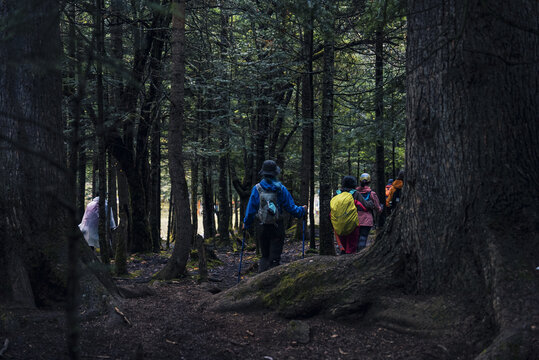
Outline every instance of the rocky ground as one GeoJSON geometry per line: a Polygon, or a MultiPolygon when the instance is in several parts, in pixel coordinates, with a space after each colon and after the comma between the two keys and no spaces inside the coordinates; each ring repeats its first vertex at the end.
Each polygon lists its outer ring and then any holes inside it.
{"type": "MultiPolygon", "coordinates": [[[[353,318],[336,321],[320,317],[293,320],[280,318],[271,312],[235,313],[218,313],[207,310],[206,305],[213,295],[236,284],[239,254],[231,249],[216,252],[220,262],[214,261],[210,270],[210,282],[200,284],[196,281],[197,265],[190,263],[190,276],[179,280],[152,283],[151,276],[165,265],[168,253],[132,255],[129,259],[130,277],[115,279],[119,285],[137,288],[146,287],[150,289],[148,296],[121,300],[117,309],[106,315],[83,314],[81,326],[81,359],[311,359],[472,359],[474,354],[468,351],[462,336],[420,336],[404,333],[376,323],[369,323],[353,318]]],[[[0,350],[8,338],[7,348],[0,352],[0,359],[66,359],[64,328],[64,314],[62,309],[41,309],[19,313],[16,323],[9,333],[0,334],[0,350]]],[[[283,264],[301,258],[301,243],[287,241],[282,259],[283,264]]],[[[256,276],[256,254],[251,250],[244,253],[244,277],[256,276]]]]}

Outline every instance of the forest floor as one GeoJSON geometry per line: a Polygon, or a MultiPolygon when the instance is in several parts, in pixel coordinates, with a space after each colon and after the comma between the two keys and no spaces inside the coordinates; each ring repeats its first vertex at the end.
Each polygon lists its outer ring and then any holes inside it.
{"type": "MultiPolygon", "coordinates": [[[[129,267],[130,277],[116,278],[117,285],[147,286],[154,290],[152,295],[138,298],[122,299],[119,304],[125,319],[114,314],[85,316],[81,324],[81,359],[291,359],[471,359],[474,355],[466,350],[464,335],[426,337],[397,332],[379,324],[362,322],[356,319],[332,320],[321,317],[314,317],[294,323],[271,312],[221,313],[207,310],[203,304],[216,292],[225,290],[236,284],[240,252],[228,251],[218,251],[217,255],[222,263],[214,262],[209,274],[211,281],[200,284],[196,281],[197,267],[192,262],[189,271],[191,276],[177,280],[161,282],[150,282],[152,275],[163,267],[169,254],[137,254],[130,257],[129,267]],[[293,334],[289,331],[293,326],[305,329],[305,333],[293,334]]],[[[62,309],[25,311],[9,334],[0,334],[0,350],[5,338],[9,339],[9,346],[0,359],[66,359],[64,327],[65,317],[62,309]]],[[[301,259],[301,242],[286,241],[282,259],[282,264],[301,259]]],[[[249,249],[244,255],[245,278],[255,275],[256,254],[249,249]]]]}

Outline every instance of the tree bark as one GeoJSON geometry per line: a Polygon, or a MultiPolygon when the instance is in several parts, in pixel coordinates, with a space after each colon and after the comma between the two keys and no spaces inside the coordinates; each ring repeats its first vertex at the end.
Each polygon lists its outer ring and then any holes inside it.
{"type": "Polygon", "coordinates": [[[104,9],[104,4],[103,0],[95,0],[95,6],[94,29],[95,33],[97,58],[96,61],[96,84],[97,108],[96,129],[97,151],[98,178],[99,206],[99,224],[98,229],[101,261],[106,264],[109,264],[110,260],[108,241],[108,231],[107,226],[109,215],[105,205],[107,188],[107,180],[106,157],[104,106],[103,81],[103,76],[102,61],[104,57],[104,23],[102,17],[102,12],[104,9]]]}
{"type": "Polygon", "coordinates": [[[213,238],[215,235],[214,206],[212,182],[211,159],[207,156],[203,159],[202,176],[202,187],[203,205],[202,203],[203,211],[203,216],[204,238],[213,238]]]}
{"type": "Polygon", "coordinates": [[[539,157],[529,150],[538,148],[539,130],[537,115],[539,73],[538,62],[539,36],[525,29],[538,29],[538,4],[534,1],[507,2],[498,0],[487,3],[476,1],[468,3],[445,0],[435,2],[409,1],[410,19],[408,33],[408,73],[406,171],[406,189],[399,213],[406,223],[402,233],[407,258],[415,260],[406,263],[405,273],[415,279],[414,288],[423,293],[456,289],[463,290],[492,317],[500,330],[497,337],[481,358],[518,358],[508,353],[518,341],[528,345],[530,322],[539,315],[539,306],[531,300],[539,290],[535,268],[539,237],[532,235],[538,223],[538,209],[533,200],[538,198],[538,188],[532,185],[539,176],[539,157]],[[442,205],[452,203],[450,209],[442,205]]]}
{"type": "Polygon", "coordinates": [[[184,274],[193,238],[189,201],[188,187],[184,172],[182,147],[183,147],[184,110],[185,43],[185,0],[177,0],[172,3],[172,40],[171,49],[172,53],[171,102],[169,132],[169,169],[172,188],[175,198],[176,234],[175,246],[172,255],[164,269],[155,275],[156,278],[165,279],[175,278],[184,274]]]}
{"type": "Polygon", "coordinates": [[[382,7],[382,18],[378,23],[375,35],[375,119],[377,130],[375,156],[375,191],[382,200],[385,193],[385,173],[384,136],[384,77],[383,73],[384,61],[384,34],[386,23],[386,18],[387,0],[384,0],[382,7]]]}
{"type": "MultiPolygon", "coordinates": [[[[127,274],[127,248],[131,246],[132,232],[131,228],[132,224],[130,213],[131,214],[129,203],[129,193],[127,181],[125,173],[121,168],[114,157],[117,185],[118,201],[118,213],[119,219],[118,228],[115,233],[115,241],[116,245],[113,249],[115,257],[115,274],[120,275],[127,274]]],[[[111,104],[114,110],[113,114],[121,114],[124,110],[124,92],[123,77],[121,71],[121,64],[123,60],[123,31],[124,33],[122,14],[124,10],[124,0],[112,0],[110,4],[111,17],[110,22],[111,52],[114,59],[117,63],[112,69],[112,76],[116,82],[116,84],[111,93],[111,104]]],[[[114,123],[121,124],[121,119],[117,115],[113,117],[114,123]]]]}
{"type": "MultiPolygon", "coordinates": [[[[0,257],[0,303],[12,303],[28,307],[47,305],[66,300],[67,290],[70,297],[68,306],[72,311],[77,305],[76,277],[69,276],[77,257],[68,257],[67,245],[69,239],[83,244],[82,238],[75,227],[78,221],[75,217],[74,175],[69,176],[65,164],[66,159],[61,111],[61,75],[57,70],[60,63],[59,10],[58,2],[49,0],[30,2],[10,1],[0,6],[0,22],[5,23],[17,15],[25,25],[10,29],[4,27],[0,31],[0,37],[5,40],[0,48],[0,124],[0,211],[0,231],[2,235],[0,257]]],[[[117,293],[109,275],[94,266],[88,266],[81,273],[84,281],[91,279],[96,280],[97,273],[107,288],[103,293],[117,293]]],[[[95,258],[87,246],[79,246],[81,260],[86,263],[94,262],[95,258]]],[[[77,246],[71,242],[68,253],[72,256],[77,246]]],[[[75,323],[71,317],[70,326],[75,323]]]]}
{"type": "Polygon", "coordinates": [[[118,215],[117,192],[117,162],[110,153],[107,154],[108,174],[108,184],[107,188],[108,196],[108,201],[110,208],[112,212],[112,216],[116,224],[118,224],[118,215]]]}
{"type": "Polygon", "coordinates": [[[198,161],[199,161],[198,157],[195,153],[194,158],[191,162],[191,210],[193,230],[193,234],[196,236],[198,233],[198,192],[199,170],[198,161]]]}
{"type": "MultiPolygon", "coordinates": [[[[314,149],[314,139],[312,138],[314,130],[313,87],[313,61],[312,57],[313,45],[314,19],[311,8],[305,21],[304,32],[304,40],[302,46],[302,51],[304,62],[304,67],[302,77],[302,115],[303,119],[302,134],[301,168],[300,183],[300,204],[309,204],[311,183],[311,162],[314,149]]],[[[310,207],[308,213],[310,214],[312,209],[310,207]]]]}
{"type": "MultiPolygon", "coordinates": [[[[161,248],[161,177],[160,171],[161,155],[161,124],[160,111],[156,109],[157,116],[153,120],[151,138],[151,163],[150,178],[151,182],[150,213],[150,226],[152,231],[153,249],[154,252],[158,252],[161,248]]],[[[157,103],[155,106],[158,107],[157,103]]]]}
{"type": "MultiPolygon", "coordinates": [[[[335,255],[335,251],[333,235],[333,228],[330,219],[330,201],[332,197],[333,152],[332,150],[333,136],[333,95],[334,69],[334,23],[332,19],[327,21],[324,42],[324,53],[323,62],[324,70],[322,88],[322,112],[320,142],[321,159],[320,160],[320,193],[319,195],[320,207],[319,227],[320,249],[320,255],[335,255]]],[[[332,6],[330,5],[327,13],[332,14],[332,6]]]]}
{"type": "MultiPolygon", "coordinates": [[[[77,181],[78,188],[77,189],[77,209],[78,219],[82,219],[85,210],[86,190],[86,169],[87,171],[86,142],[81,139],[79,150],[77,181]]],[[[80,132],[84,135],[83,131],[80,132]]]]}
{"type": "MultiPolygon", "coordinates": [[[[224,244],[230,244],[229,230],[230,218],[231,213],[229,200],[228,181],[229,141],[228,137],[229,125],[230,97],[229,90],[230,89],[226,88],[221,91],[221,104],[222,108],[220,112],[220,118],[219,122],[220,126],[220,141],[219,145],[220,149],[219,159],[218,198],[218,229],[220,242],[224,244]]],[[[228,16],[226,11],[222,7],[220,17],[221,23],[220,46],[220,60],[226,63],[227,57],[226,52],[226,48],[229,44],[228,37],[228,16]]],[[[225,79],[229,79],[230,75],[226,69],[223,75],[225,79]]]]}
{"type": "Polygon", "coordinates": [[[119,227],[116,232],[115,265],[115,271],[117,275],[127,274],[127,264],[126,262],[127,250],[130,246],[132,230],[131,226],[132,222],[131,213],[129,205],[129,194],[126,176],[124,172],[117,167],[118,190],[119,206],[119,227]]]}
{"type": "Polygon", "coordinates": [[[93,149],[92,160],[92,198],[96,197],[98,193],[98,159],[97,155],[98,153],[96,150],[97,146],[96,139],[93,139],[92,146],[93,144],[94,151],[93,149]]]}
{"type": "MultiPolygon", "coordinates": [[[[77,206],[69,208],[68,213],[71,231],[68,240],[67,254],[68,258],[67,269],[68,273],[66,291],[66,336],[68,353],[71,359],[80,359],[79,341],[80,337],[80,325],[78,311],[80,305],[79,260],[79,235],[77,229],[77,220],[82,218],[83,215],[80,204],[82,201],[82,210],[84,210],[84,198],[80,199],[77,195],[77,172],[81,170],[78,162],[80,158],[80,131],[81,103],[84,85],[81,79],[82,75],[80,61],[78,61],[72,72],[71,80],[78,83],[78,88],[75,95],[75,90],[73,89],[71,102],[72,124],[72,133],[70,141],[69,182],[69,193],[68,198],[71,203],[77,206]]],[[[69,27],[68,42],[69,54],[72,59],[78,59],[75,23],[77,16],[76,8],[72,3],[67,10],[70,18],[69,27]]]]}

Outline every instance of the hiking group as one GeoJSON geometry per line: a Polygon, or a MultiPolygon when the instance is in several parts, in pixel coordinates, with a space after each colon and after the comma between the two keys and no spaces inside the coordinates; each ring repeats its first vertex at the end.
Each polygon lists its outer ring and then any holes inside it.
{"type": "Polygon", "coordinates": [[[367,173],[361,174],[359,181],[359,187],[355,176],[345,176],[342,180],[341,187],[332,199],[330,203],[331,212],[330,215],[335,234],[336,241],[341,254],[350,254],[358,252],[365,248],[370,231],[375,222],[375,213],[379,217],[379,226],[381,226],[384,215],[387,215],[397,204],[400,200],[400,195],[403,183],[404,172],[401,171],[397,180],[390,179],[386,189],[385,207],[380,202],[378,195],[370,188],[371,176],[367,173]],[[387,213],[382,213],[385,208],[387,213]]]}
{"type": "MultiPolygon", "coordinates": [[[[306,217],[307,206],[296,206],[291,195],[285,186],[279,182],[278,177],[281,171],[280,167],[272,160],[265,160],[259,173],[263,179],[252,188],[243,223],[244,231],[255,225],[261,254],[259,265],[259,272],[265,271],[280,264],[285,235],[283,210],[298,218],[306,217]]],[[[384,207],[380,202],[378,196],[370,187],[371,178],[369,174],[365,173],[360,176],[359,187],[354,176],[344,176],[341,187],[331,201],[331,222],[333,226],[337,243],[342,254],[350,254],[361,250],[366,247],[368,235],[374,224],[374,213],[381,214],[384,207]]],[[[400,197],[403,173],[399,177],[389,188],[390,198],[385,201],[387,209],[393,208],[400,197]]],[[[241,261],[239,274],[241,272],[241,261]]]]}

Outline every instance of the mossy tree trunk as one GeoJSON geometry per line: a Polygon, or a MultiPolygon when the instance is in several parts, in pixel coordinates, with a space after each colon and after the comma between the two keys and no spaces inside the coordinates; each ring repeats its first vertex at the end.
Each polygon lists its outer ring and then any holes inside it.
{"type": "Polygon", "coordinates": [[[533,29],[538,29],[537,2],[530,0],[509,3],[501,0],[489,2],[429,1],[409,1],[407,126],[406,175],[402,201],[387,223],[385,231],[365,253],[346,257],[309,259],[273,269],[217,296],[215,309],[273,308],[285,316],[296,317],[322,313],[334,316],[365,313],[385,295],[398,292],[424,295],[457,294],[462,301],[486,323],[494,324],[495,332],[486,348],[477,350],[478,358],[528,359],[537,353],[536,328],[539,316],[537,260],[539,215],[536,202],[539,192],[535,182],[539,175],[539,125],[537,115],[539,73],[537,58],[539,39],[533,29]]]}

